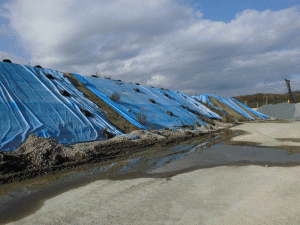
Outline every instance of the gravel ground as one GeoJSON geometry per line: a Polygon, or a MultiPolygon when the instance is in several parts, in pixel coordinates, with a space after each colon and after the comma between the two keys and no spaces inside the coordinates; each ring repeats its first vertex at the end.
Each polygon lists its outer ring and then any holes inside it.
{"type": "Polygon", "coordinates": [[[248,224],[266,225],[281,224],[300,224],[299,201],[300,196],[299,181],[300,167],[265,167],[252,165],[250,166],[226,166],[197,170],[187,173],[176,175],[170,179],[162,178],[143,178],[128,180],[99,180],[79,188],[68,191],[44,202],[43,206],[35,213],[18,221],[9,224],[13,225],[40,224],[54,225],[61,224],[160,224],[248,224]]]}
{"type": "Polygon", "coordinates": [[[300,103],[295,104],[283,103],[279,103],[279,104],[272,105],[274,104],[266,105],[265,105],[257,109],[258,112],[265,114],[278,119],[287,120],[300,120],[300,103]]]}

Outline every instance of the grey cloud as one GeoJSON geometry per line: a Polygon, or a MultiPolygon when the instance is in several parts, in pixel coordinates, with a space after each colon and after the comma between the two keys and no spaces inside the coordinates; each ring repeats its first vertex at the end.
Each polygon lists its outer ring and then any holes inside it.
{"type": "Polygon", "coordinates": [[[114,1],[65,1],[65,5],[49,1],[36,4],[35,0],[23,0],[22,3],[18,2],[11,3],[5,7],[8,11],[4,15],[9,18],[11,27],[17,34],[32,55],[32,60],[51,68],[86,75],[94,74],[96,70],[103,75],[107,75],[127,81],[138,82],[142,84],[154,83],[160,80],[164,80],[163,86],[191,94],[204,93],[213,93],[225,96],[250,93],[255,90],[264,92],[264,88],[256,84],[263,83],[280,83],[282,79],[294,73],[300,73],[298,52],[299,48],[300,27],[299,12],[296,8],[291,8],[274,12],[270,10],[259,12],[255,10],[247,10],[236,15],[236,19],[228,23],[210,21],[201,19],[201,14],[190,6],[167,0],[161,1],[122,1],[121,5],[114,1]],[[49,25],[49,29],[45,29],[45,24],[49,25]],[[47,8],[43,9],[43,3],[47,8]],[[29,21],[24,25],[23,21],[29,21]]]}

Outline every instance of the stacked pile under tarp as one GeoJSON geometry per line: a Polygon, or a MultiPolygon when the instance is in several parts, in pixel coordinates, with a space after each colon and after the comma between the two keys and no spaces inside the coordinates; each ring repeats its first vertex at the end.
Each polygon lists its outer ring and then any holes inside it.
{"type": "Polygon", "coordinates": [[[209,95],[202,94],[204,95],[192,96],[192,98],[193,98],[199,102],[201,102],[201,103],[209,105],[209,106],[222,114],[228,115],[223,109],[214,105],[210,100],[208,96],[209,95]]]}
{"type": "Polygon", "coordinates": [[[135,121],[139,121],[148,129],[176,128],[176,126],[189,125],[194,125],[198,123],[201,125],[208,125],[202,121],[192,113],[181,107],[179,103],[169,98],[163,94],[157,88],[147,87],[138,84],[126,83],[121,81],[91,77],[84,77],[77,74],[72,74],[94,93],[121,114],[125,114],[130,117],[135,121]],[[109,97],[113,95],[116,91],[120,96],[120,100],[116,101],[109,100],[109,97]],[[146,121],[141,121],[141,115],[146,115],[146,121]]]}
{"type": "Polygon", "coordinates": [[[233,110],[240,115],[250,120],[254,120],[256,118],[253,118],[253,116],[259,118],[262,119],[267,119],[269,116],[263,114],[255,111],[233,98],[228,98],[220,97],[215,95],[207,94],[202,94],[204,95],[193,96],[195,99],[199,101],[209,105],[214,108],[220,111],[226,115],[228,115],[228,111],[224,108],[219,107],[215,106],[211,100],[211,98],[213,98],[225,105],[229,107],[232,111],[233,110]],[[250,114],[254,115],[252,116],[250,115],[250,114]]]}
{"type": "Polygon", "coordinates": [[[97,106],[92,102],[83,96],[62,73],[51,69],[46,69],[27,66],[4,62],[0,62],[0,151],[13,151],[21,145],[30,134],[34,134],[38,136],[52,138],[63,144],[67,145],[85,141],[102,140],[106,139],[101,131],[105,128],[114,135],[119,135],[123,133],[117,129],[108,122],[103,114],[99,111],[97,106]]]}
{"type": "Polygon", "coordinates": [[[258,111],[258,112],[270,115],[272,117],[277,118],[275,119],[292,120],[300,120],[300,103],[295,104],[291,103],[279,103],[279,104],[272,105],[274,104],[265,105],[256,110],[258,111]]]}
{"type": "Polygon", "coordinates": [[[260,112],[258,112],[254,110],[246,105],[240,102],[234,98],[228,98],[233,101],[239,106],[240,106],[249,111],[253,114],[260,118],[260,119],[264,119],[264,120],[270,117],[269,115],[264,114],[260,112]]]}
{"type": "Polygon", "coordinates": [[[177,91],[172,91],[163,89],[159,89],[159,91],[167,97],[179,103],[181,107],[185,108],[194,113],[195,114],[209,118],[214,119],[222,119],[222,117],[209,109],[202,104],[200,103],[190,96],[179,92],[177,91]]]}

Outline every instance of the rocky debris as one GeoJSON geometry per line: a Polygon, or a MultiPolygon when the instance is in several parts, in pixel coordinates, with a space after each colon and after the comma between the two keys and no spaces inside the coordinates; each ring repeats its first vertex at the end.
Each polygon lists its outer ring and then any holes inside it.
{"type": "MultiPolygon", "coordinates": [[[[174,136],[189,136],[187,137],[199,135],[204,132],[201,131],[203,130],[197,129],[185,129],[169,130],[162,129],[160,130],[156,130],[152,131],[153,133],[164,136],[167,138],[174,136]]],[[[206,129],[205,130],[206,132],[206,129]]]]}
{"type": "Polygon", "coordinates": [[[165,146],[169,144],[179,143],[190,138],[190,137],[201,136],[205,133],[211,133],[212,129],[208,131],[203,125],[202,127],[200,127],[206,131],[195,129],[195,128],[188,130],[189,129],[180,128],[176,130],[166,129],[148,131],[146,130],[137,130],[133,131],[129,134],[120,135],[107,140],[101,141],[86,142],[65,146],[52,139],[39,137],[35,135],[30,135],[24,143],[17,149],[13,152],[4,152],[0,153],[0,184],[8,183],[15,180],[19,180],[31,178],[62,169],[91,162],[98,162],[104,160],[108,160],[131,152],[146,147],[154,145],[157,146],[165,146]]]}
{"type": "Polygon", "coordinates": [[[178,134],[176,130],[172,130],[163,129],[159,130],[155,130],[151,132],[162,136],[168,137],[172,135],[176,135],[178,134]]]}
{"type": "Polygon", "coordinates": [[[137,130],[130,133],[132,134],[143,140],[144,139],[146,139],[150,141],[154,140],[158,140],[165,139],[165,137],[161,135],[144,130],[137,130]]]}
{"type": "Polygon", "coordinates": [[[215,126],[219,128],[220,129],[228,128],[233,126],[233,123],[226,123],[218,121],[215,121],[215,126]]]}
{"type": "Polygon", "coordinates": [[[176,132],[182,135],[186,135],[185,136],[193,134],[191,133],[193,132],[183,129],[179,129],[175,131],[178,131],[176,132]]]}
{"type": "Polygon", "coordinates": [[[0,163],[0,174],[2,175],[7,173],[11,171],[18,172],[25,169],[27,165],[28,164],[26,159],[25,158],[21,156],[22,157],[12,155],[10,152],[6,152],[1,154],[2,155],[2,159],[0,163]]]}
{"type": "Polygon", "coordinates": [[[55,140],[54,139],[46,138],[39,137],[35,135],[30,135],[24,143],[17,149],[12,153],[15,155],[24,155],[33,166],[40,167],[46,165],[56,165],[68,160],[68,158],[73,155],[71,154],[70,154],[66,151],[66,147],[55,140]]]}
{"type": "Polygon", "coordinates": [[[0,153],[0,175],[9,173],[14,172],[24,171],[31,168],[37,169],[41,169],[46,167],[60,165],[72,161],[80,161],[88,157],[88,149],[67,147],[59,143],[55,139],[45,138],[39,137],[35,135],[30,135],[24,143],[17,149],[13,152],[6,152],[0,153]]]}
{"type": "Polygon", "coordinates": [[[213,130],[214,129],[213,126],[209,125],[206,125],[205,128],[209,130],[213,130]]]}
{"type": "Polygon", "coordinates": [[[135,140],[139,138],[133,134],[121,134],[123,135],[116,136],[110,140],[114,142],[119,142],[124,141],[135,140]]]}

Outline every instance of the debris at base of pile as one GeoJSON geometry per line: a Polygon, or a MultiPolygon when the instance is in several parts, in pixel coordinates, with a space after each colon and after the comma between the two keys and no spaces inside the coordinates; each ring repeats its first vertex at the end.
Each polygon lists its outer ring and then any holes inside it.
{"type": "Polygon", "coordinates": [[[178,134],[176,130],[169,130],[165,129],[161,129],[159,130],[154,130],[153,133],[163,136],[168,137],[172,135],[176,135],[178,134]]]}
{"type": "Polygon", "coordinates": [[[17,149],[13,152],[13,155],[26,155],[26,158],[29,159],[29,163],[37,167],[43,166],[49,164],[57,164],[61,163],[71,156],[64,151],[65,150],[65,146],[57,142],[56,140],[48,138],[42,138],[35,135],[29,135],[29,136],[25,142],[17,149]]]}
{"type": "Polygon", "coordinates": [[[175,131],[178,131],[176,132],[182,135],[186,135],[184,136],[188,135],[191,135],[192,134],[191,131],[190,131],[183,129],[179,129],[175,131]]]}
{"type": "Polygon", "coordinates": [[[121,134],[123,135],[116,136],[111,139],[111,141],[118,142],[124,141],[135,140],[139,138],[135,135],[133,134],[121,134]]]}
{"type": "Polygon", "coordinates": [[[164,136],[153,133],[149,131],[143,130],[137,130],[130,133],[136,136],[141,139],[146,139],[150,141],[156,140],[160,140],[165,138],[164,136]]]}
{"type": "Polygon", "coordinates": [[[169,144],[179,143],[190,138],[203,136],[205,134],[213,133],[220,130],[222,122],[220,122],[214,127],[210,125],[206,126],[200,126],[201,130],[191,126],[187,128],[180,128],[175,130],[169,129],[153,130],[149,131],[145,130],[137,130],[133,131],[129,134],[123,134],[107,140],[86,142],[65,146],[59,143],[54,139],[39,137],[35,135],[30,135],[24,143],[13,152],[6,152],[0,153],[0,184],[8,183],[14,181],[28,179],[51,172],[59,171],[64,168],[70,168],[77,165],[88,164],[92,162],[99,162],[109,160],[119,156],[120,157],[143,148],[151,146],[165,146],[169,144]]]}

